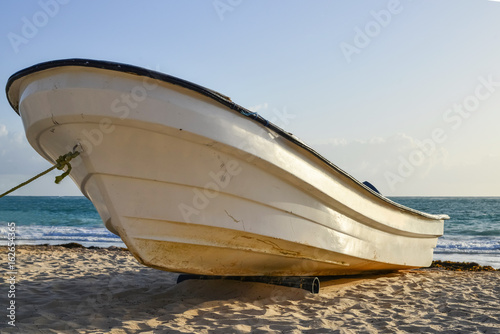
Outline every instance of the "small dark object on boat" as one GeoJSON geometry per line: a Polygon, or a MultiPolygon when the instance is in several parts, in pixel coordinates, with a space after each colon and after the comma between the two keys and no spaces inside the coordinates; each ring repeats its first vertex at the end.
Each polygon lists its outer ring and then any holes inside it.
{"type": "Polygon", "coordinates": [[[381,194],[376,187],[371,184],[370,182],[366,181],[364,181],[363,184],[375,192],[379,194],[381,194]]]}

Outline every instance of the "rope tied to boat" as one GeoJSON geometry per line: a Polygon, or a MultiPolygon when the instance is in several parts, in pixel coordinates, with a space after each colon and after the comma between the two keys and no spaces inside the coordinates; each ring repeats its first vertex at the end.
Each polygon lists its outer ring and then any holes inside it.
{"type": "Polygon", "coordinates": [[[55,167],[59,170],[63,170],[63,168],[67,166],[67,171],[60,175],[61,176],[56,176],[55,181],[56,184],[59,184],[65,177],[69,175],[72,169],[70,162],[72,159],[77,157],[80,153],[79,151],[71,151],[73,152],[69,152],[64,155],[60,156],[56,161],[56,165],[53,167],[55,167]]]}
{"type": "Polygon", "coordinates": [[[67,170],[61,175],[55,177],[55,183],[58,184],[71,172],[72,168],[70,161],[78,156],[80,152],[75,150],[77,146],[73,149],[74,150],[58,157],[55,165],[40,173],[26,181],[0,195],[0,199],[1,198],[14,191],[28,184],[55,169],[62,170],[67,166],[67,170]]]}

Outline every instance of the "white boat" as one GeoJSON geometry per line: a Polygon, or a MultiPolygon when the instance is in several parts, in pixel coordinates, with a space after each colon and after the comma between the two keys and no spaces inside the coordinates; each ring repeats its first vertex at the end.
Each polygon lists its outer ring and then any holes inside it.
{"type": "Polygon", "coordinates": [[[205,275],[280,276],[342,275],[425,267],[431,263],[438,236],[443,235],[443,223],[448,216],[423,213],[395,203],[354,179],[294,136],[216,92],[171,76],[132,66],[96,60],[70,59],[42,63],[16,73],[9,79],[6,90],[10,104],[21,115],[29,142],[38,153],[53,164],[59,156],[75,149],[82,153],[72,161],[73,168],[70,175],[83,194],[93,202],[106,227],[121,238],[138,261],[148,266],[169,271],[205,275]]]}

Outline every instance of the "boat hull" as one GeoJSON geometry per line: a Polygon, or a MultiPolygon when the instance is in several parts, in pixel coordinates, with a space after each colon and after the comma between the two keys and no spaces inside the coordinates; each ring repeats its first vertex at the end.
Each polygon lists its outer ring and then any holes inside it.
{"type": "Polygon", "coordinates": [[[433,216],[406,209],[383,198],[316,156],[313,152],[297,145],[275,131],[199,92],[157,78],[109,69],[80,66],[57,66],[25,75],[13,81],[8,91],[9,101],[18,107],[30,143],[38,153],[51,162],[74,148],[82,153],[74,161],[71,176],[81,190],[94,204],[107,228],[119,235],[138,261],[148,266],[170,271],[205,275],[276,276],[341,275],[422,267],[430,264],[438,236],[442,235],[445,216],[433,216]]]}

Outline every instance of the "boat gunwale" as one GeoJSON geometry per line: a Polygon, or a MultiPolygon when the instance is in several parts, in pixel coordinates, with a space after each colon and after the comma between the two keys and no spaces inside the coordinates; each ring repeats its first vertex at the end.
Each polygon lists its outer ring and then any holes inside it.
{"type": "Polygon", "coordinates": [[[336,172],[347,178],[369,194],[388,204],[408,213],[434,220],[444,220],[449,219],[448,215],[440,215],[430,214],[413,209],[393,201],[366,186],[348,173],[334,164],[311,147],[292,134],[288,132],[264,118],[257,113],[247,109],[235,103],[228,97],[215,91],[194,83],[166,74],[136,66],[109,61],[75,58],[71,58],[44,62],[31,66],[17,72],[10,76],[7,82],[5,90],[9,103],[16,113],[20,116],[19,107],[19,92],[17,92],[17,101],[11,100],[11,89],[14,83],[32,74],[60,67],[87,67],[119,72],[151,78],[171,84],[193,91],[211,99],[238,113],[259,123],[275,132],[292,143],[307,151],[327,165],[336,172]]]}

